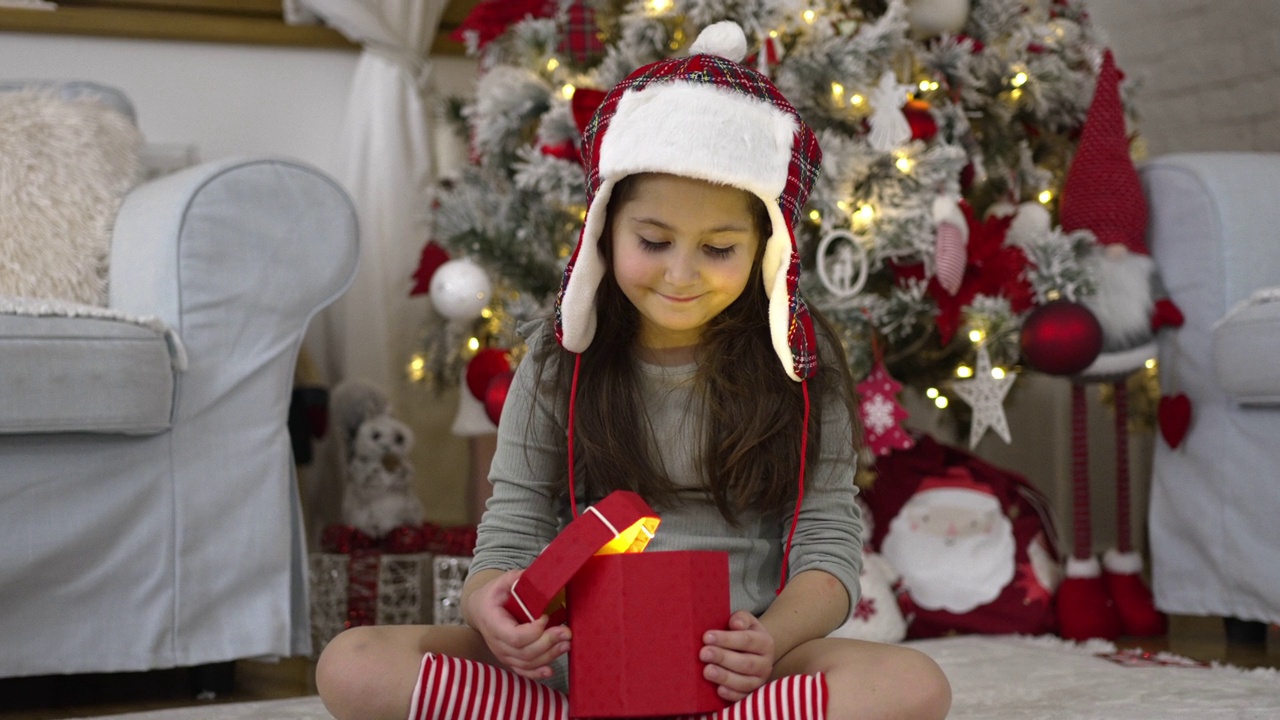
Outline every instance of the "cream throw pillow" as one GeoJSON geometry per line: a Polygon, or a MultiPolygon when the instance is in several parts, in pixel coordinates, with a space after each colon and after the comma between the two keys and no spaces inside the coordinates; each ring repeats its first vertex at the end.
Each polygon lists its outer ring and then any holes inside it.
{"type": "Polygon", "coordinates": [[[0,295],[63,300],[105,307],[111,231],[121,200],[137,179],[142,136],[131,120],[89,97],[68,100],[47,89],[0,92],[0,295]]]}

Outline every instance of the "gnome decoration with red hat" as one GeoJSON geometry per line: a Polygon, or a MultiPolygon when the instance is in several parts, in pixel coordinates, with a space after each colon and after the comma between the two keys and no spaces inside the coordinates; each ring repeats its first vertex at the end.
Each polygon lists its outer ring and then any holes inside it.
{"type": "Polygon", "coordinates": [[[1156,355],[1154,323],[1158,282],[1145,242],[1147,207],[1138,175],[1130,154],[1123,107],[1119,92],[1120,74],[1109,49],[1104,55],[1078,148],[1067,174],[1061,199],[1060,218],[1063,231],[1090,230],[1098,240],[1094,261],[1097,292],[1083,301],[1101,327],[1101,350],[1089,366],[1072,374],[1072,403],[1073,551],[1066,565],[1066,577],[1057,593],[1059,633],[1069,639],[1163,635],[1168,620],[1155,608],[1151,593],[1141,578],[1142,558],[1133,548],[1130,507],[1126,378],[1156,355]],[[1088,383],[1108,383],[1114,387],[1115,406],[1117,547],[1106,552],[1101,565],[1093,554],[1090,521],[1085,388],[1088,383]]]}

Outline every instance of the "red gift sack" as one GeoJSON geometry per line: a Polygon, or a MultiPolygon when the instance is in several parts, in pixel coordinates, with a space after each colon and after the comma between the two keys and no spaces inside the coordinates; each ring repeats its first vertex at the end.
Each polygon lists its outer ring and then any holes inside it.
{"type": "Polygon", "coordinates": [[[1007,634],[1041,634],[1054,632],[1053,595],[1061,579],[1060,558],[1046,498],[1020,475],[989,464],[964,451],[922,436],[911,449],[897,451],[876,460],[876,481],[862,494],[873,515],[872,544],[902,577],[903,592],[898,594],[904,615],[909,619],[907,638],[923,638],[960,633],[1007,634]]]}

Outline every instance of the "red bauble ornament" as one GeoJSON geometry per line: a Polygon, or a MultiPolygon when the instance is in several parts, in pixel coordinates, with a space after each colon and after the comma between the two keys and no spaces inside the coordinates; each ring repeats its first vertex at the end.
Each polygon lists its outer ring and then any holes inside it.
{"type": "Polygon", "coordinates": [[[491,380],[501,374],[511,370],[509,350],[498,348],[487,348],[479,351],[469,362],[466,369],[466,381],[468,389],[477,400],[484,402],[487,389],[491,380]]]}
{"type": "Polygon", "coordinates": [[[513,370],[508,370],[492,378],[487,386],[483,400],[486,412],[490,420],[496,425],[498,424],[506,401],[509,389],[515,374],[513,370]]]}
{"type": "Polygon", "coordinates": [[[931,113],[927,102],[920,100],[909,100],[903,108],[903,112],[910,126],[912,139],[928,141],[935,137],[938,131],[937,123],[931,113]]]}
{"type": "Polygon", "coordinates": [[[1099,355],[1102,345],[1102,329],[1094,314],[1083,305],[1065,300],[1056,300],[1041,306],[1032,311],[1024,321],[1021,333],[1021,347],[1023,356],[1029,365],[1040,372],[1056,375],[1073,375],[1087,368],[1099,355]]]}

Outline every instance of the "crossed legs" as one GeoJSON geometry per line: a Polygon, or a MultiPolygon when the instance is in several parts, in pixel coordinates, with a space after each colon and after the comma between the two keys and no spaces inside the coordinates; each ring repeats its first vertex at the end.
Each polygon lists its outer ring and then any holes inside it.
{"type": "MultiPolygon", "coordinates": [[[[366,626],[343,632],[327,646],[317,666],[317,685],[328,710],[339,720],[406,720],[413,696],[425,667],[423,659],[426,652],[496,665],[479,634],[469,628],[457,626],[366,626]]],[[[805,643],[784,656],[776,665],[774,676],[824,674],[828,696],[826,716],[829,720],[879,720],[892,718],[943,719],[950,706],[950,687],[940,668],[926,655],[910,648],[855,640],[823,638],[805,643]]]]}

